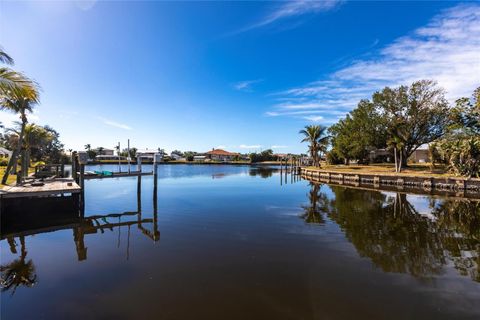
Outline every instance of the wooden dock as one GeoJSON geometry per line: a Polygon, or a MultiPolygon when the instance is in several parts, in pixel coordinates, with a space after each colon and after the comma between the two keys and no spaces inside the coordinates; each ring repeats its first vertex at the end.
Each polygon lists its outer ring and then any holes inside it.
{"type": "Polygon", "coordinates": [[[127,177],[134,177],[143,176],[154,175],[154,172],[153,172],[129,171],[131,172],[112,172],[111,175],[91,174],[84,173],[83,179],[87,180],[96,179],[112,178],[127,177]]]}
{"type": "Polygon", "coordinates": [[[31,185],[31,183],[26,183],[22,185],[12,186],[7,186],[0,190],[0,199],[15,198],[28,197],[51,196],[69,194],[75,194],[81,192],[81,188],[73,179],[65,178],[55,178],[57,179],[47,180],[43,181],[43,185],[31,185]]]}

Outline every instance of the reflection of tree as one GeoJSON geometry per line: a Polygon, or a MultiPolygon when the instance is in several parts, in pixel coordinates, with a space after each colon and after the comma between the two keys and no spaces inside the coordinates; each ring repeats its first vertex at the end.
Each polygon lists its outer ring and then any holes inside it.
{"type": "MultiPolygon", "coordinates": [[[[32,287],[37,281],[37,277],[35,271],[35,267],[32,260],[26,261],[26,257],[27,253],[25,246],[25,241],[24,236],[20,237],[21,247],[21,253],[20,258],[13,261],[7,264],[0,266],[2,291],[6,291],[12,289],[12,296],[15,292],[17,287],[22,286],[32,287]]],[[[12,253],[16,253],[16,245],[13,239],[9,239],[8,243],[9,242],[12,253]]]]}
{"type": "Polygon", "coordinates": [[[305,212],[301,216],[307,223],[322,224],[325,222],[323,215],[326,209],[325,207],[327,203],[328,199],[324,193],[320,193],[320,185],[311,183],[310,182],[311,188],[308,194],[308,197],[310,205],[308,206],[302,206],[305,212]]]}
{"type": "Polygon", "coordinates": [[[345,233],[346,237],[351,241],[361,256],[370,258],[375,265],[388,272],[396,272],[407,273],[417,276],[426,276],[440,274],[444,266],[451,260],[462,275],[469,275],[474,281],[479,281],[480,227],[479,204],[475,202],[444,200],[437,204],[432,202],[429,216],[420,214],[408,200],[406,195],[398,193],[394,196],[387,196],[378,192],[370,192],[356,189],[332,186],[335,198],[330,201],[330,205],[324,207],[329,217],[337,223],[345,233]]]}
{"type": "Polygon", "coordinates": [[[259,176],[262,178],[268,178],[272,176],[274,172],[277,172],[278,170],[279,169],[268,167],[254,167],[249,170],[249,175],[252,176],[259,176]]]}
{"type": "Polygon", "coordinates": [[[471,277],[475,281],[480,282],[480,202],[464,200],[465,201],[446,201],[435,207],[432,213],[437,219],[438,226],[449,231],[445,242],[445,246],[455,267],[462,275],[471,277]],[[463,234],[463,237],[458,236],[463,234]]]}

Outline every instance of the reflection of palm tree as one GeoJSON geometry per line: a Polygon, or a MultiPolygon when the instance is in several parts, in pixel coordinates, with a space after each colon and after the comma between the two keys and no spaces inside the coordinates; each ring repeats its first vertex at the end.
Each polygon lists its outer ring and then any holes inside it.
{"type": "Polygon", "coordinates": [[[0,266],[2,291],[6,291],[13,288],[12,295],[15,293],[17,287],[22,285],[24,286],[31,287],[36,284],[37,280],[37,276],[35,272],[35,267],[32,260],[26,261],[27,252],[25,248],[25,241],[24,236],[20,237],[21,247],[21,254],[20,258],[13,261],[5,265],[0,266]]]}
{"type": "Polygon", "coordinates": [[[301,206],[306,211],[300,217],[308,223],[321,224],[326,223],[323,216],[323,212],[325,212],[325,205],[328,200],[324,194],[319,191],[321,186],[317,184],[311,183],[311,189],[308,195],[309,200],[310,204],[309,206],[301,206]]]}

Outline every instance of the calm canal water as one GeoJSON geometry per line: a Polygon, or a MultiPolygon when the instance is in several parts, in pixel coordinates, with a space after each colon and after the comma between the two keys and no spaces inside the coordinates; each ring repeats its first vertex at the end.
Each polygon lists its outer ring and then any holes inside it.
{"type": "MultiPolygon", "coordinates": [[[[152,176],[142,177],[141,194],[137,194],[137,178],[122,178],[86,181],[85,217],[80,219],[67,201],[57,200],[54,207],[47,200],[28,203],[29,209],[14,218],[10,211],[2,214],[1,269],[4,287],[1,296],[1,319],[343,319],[480,319],[480,203],[474,201],[445,199],[388,192],[368,191],[338,186],[319,185],[303,180],[282,179],[277,169],[244,166],[162,165],[159,169],[157,196],[155,200],[152,176]]],[[[117,168],[105,166],[103,170],[117,168]]]]}

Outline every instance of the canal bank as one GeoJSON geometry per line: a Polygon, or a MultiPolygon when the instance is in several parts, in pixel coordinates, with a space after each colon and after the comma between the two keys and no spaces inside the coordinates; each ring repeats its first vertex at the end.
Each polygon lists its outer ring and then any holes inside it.
{"type": "Polygon", "coordinates": [[[372,186],[377,189],[383,186],[395,187],[400,190],[405,188],[418,189],[428,192],[433,190],[454,192],[459,194],[468,195],[475,197],[480,197],[480,179],[474,178],[450,177],[438,177],[422,175],[376,173],[372,172],[367,173],[351,172],[347,171],[343,172],[301,167],[300,172],[306,179],[314,178],[320,181],[356,186],[372,186]]]}

